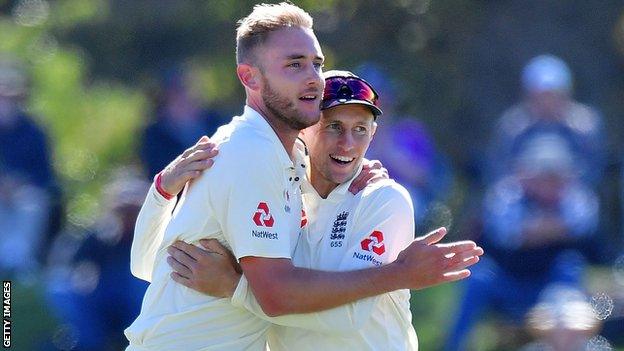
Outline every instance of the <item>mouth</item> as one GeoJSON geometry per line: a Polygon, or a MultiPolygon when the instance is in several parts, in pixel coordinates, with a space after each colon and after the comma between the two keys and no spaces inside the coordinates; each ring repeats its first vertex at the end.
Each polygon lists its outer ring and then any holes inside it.
{"type": "Polygon", "coordinates": [[[303,95],[299,97],[300,102],[301,101],[308,102],[317,102],[320,96],[321,95],[316,92],[308,92],[303,95]]]}
{"type": "Polygon", "coordinates": [[[343,156],[335,155],[330,155],[330,158],[335,162],[341,165],[347,165],[352,163],[355,159],[355,158],[343,156]]]}

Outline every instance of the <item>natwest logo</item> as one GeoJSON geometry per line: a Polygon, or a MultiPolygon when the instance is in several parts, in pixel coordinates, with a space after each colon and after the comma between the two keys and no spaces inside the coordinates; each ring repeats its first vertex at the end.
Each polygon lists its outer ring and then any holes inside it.
{"type": "Polygon", "coordinates": [[[383,242],[383,233],[380,231],[373,231],[369,237],[361,241],[361,248],[366,251],[371,251],[378,255],[382,255],[385,251],[385,246],[383,242]]]}
{"type": "Polygon", "coordinates": [[[253,216],[253,221],[257,226],[272,227],[274,223],[274,219],[270,212],[268,205],[264,202],[260,202],[258,206],[256,211],[253,216]]]}

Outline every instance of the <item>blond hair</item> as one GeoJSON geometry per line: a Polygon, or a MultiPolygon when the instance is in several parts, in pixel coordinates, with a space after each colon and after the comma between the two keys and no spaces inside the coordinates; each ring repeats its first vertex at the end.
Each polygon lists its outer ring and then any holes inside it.
{"type": "Polygon", "coordinates": [[[253,50],[267,40],[269,34],[273,31],[288,27],[299,27],[311,29],[313,24],[313,20],[311,16],[302,9],[290,3],[283,2],[278,4],[261,4],[255,5],[252,12],[246,17],[238,21],[236,41],[236,57],[237,63],[250,63],[253,59],[253,50]]]}

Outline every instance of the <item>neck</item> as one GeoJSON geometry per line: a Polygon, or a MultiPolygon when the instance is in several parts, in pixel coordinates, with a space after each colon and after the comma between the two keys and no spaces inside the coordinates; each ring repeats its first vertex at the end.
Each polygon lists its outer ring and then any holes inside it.
{"type": "Polygon", "coordinates": [[[246,101],[247,105],[259,113],[266,120],[278,137],[291,159],[294,159],[293,151],[294,153],[294,144],[299,134],[299,130],[292,129],[271,113],[269,109],[265,106],[261,99],[253,99],[252,97],[248,97],[246,101]]]}
{"type": "Polygon", "coordinates": [[[317,193],[321,198],[326,199],[332,191],[340,185],[340,184],[329,181],[318,172],[313,171],[314,166],[310,164],[307,170],[307,175],[310,183],[317,193]]]}

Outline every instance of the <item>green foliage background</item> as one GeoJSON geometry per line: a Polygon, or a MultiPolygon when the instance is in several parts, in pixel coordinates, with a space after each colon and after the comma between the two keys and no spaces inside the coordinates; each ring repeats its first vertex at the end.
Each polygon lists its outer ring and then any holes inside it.
{"type": "MultiPolygon", "coordinates": [[[[100,210],[100,191],[110,173],[119,166],[137,163],[138,137],[151,112],[150,95],[163,68],[180,62],[193,72],[195,88],[206,103],[237,114],[243,99],[243,92],[234,76],[234,32],[236,19],[243,17],[257,1],[125,0],[0,0],[0,55],[9,55],[24,61],[31,76],[31,91],[27,106],[49,133],[54,151],[54,166],[62,184],[67,225],[89,226],[100,210]]],[[[353,68],[367,61],[374,61],[386,70],[395,84],[400,112],[416,116],[427,123],[439,145],[460,169],[470,162],[471,153],[482,145],[494,116],[472,108],[470,95],[476,88],[469,83],[476,73],[470,69],[475,62],[493,60],[492,66],[503,65],[494,58],[474,56],[475,37],[494,43],[516,38],[482,37],[496,10],[524,7],[525,1],[435,0],[324,0],[293,1],[312,13],[315,27],[327,59],[326,68],[353,68]]],[[[575,17],[563,18],[581,29],[603,46],[621,74],[624,31],[621,16],[623,5],[618,1],[607,0],[599,2],[544,0],[555,13],[564,13],[568,7],[576,8],[575,17]]],[[[422,350],[435,350],[440,346],[456,307],[456,285],[450,285],[415,293],[412,299],[415,323],[422,350]]],[[[35,289],[26,289],[19,305],[23,313],[16,314],[16,338],[21,346],[15,349],[31,350],[37,341],[36,335],[51,338],[53,321],[45,311],[45,304],[37,291],[44,287],[34,284],[35,289]]],[[[578,83],[581,95],[605,110],[611,140],[621,140],[624,128],[617,120],[624,113],[622,79],[614,75],[609,86],[578,83]],[[589,91],[598,87],[604,98],[593,99],[589,91]]],[[[512,61],[505,66],[509,74],[496,77],[502,82],[500,107],[515,100],[518,65],[512,61]]],[[[457,217],[470,193],[470,183],[460,174],[450,204],[457,217]]],[[[617,203],[609,202],[608,211],[618,214],[617,203]]],[[[510,15],[500,26],[513,25],[515,18],[510,15]]],[[[616,176],[612,169],[606,184],[614,184],[616,176]]],[[[621,146],[613,141],[611,153],[619,152],[621,146]]],[[[572,65],[577,72],[584,67],[573,60],[572,65]]],[[[525,57],[512,51],[511,56],[525,57]]],[[[453,235],[461,237],[463,233],[456,231],[453,235]]]]}

